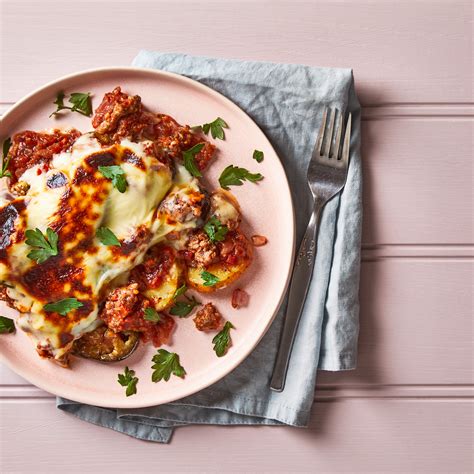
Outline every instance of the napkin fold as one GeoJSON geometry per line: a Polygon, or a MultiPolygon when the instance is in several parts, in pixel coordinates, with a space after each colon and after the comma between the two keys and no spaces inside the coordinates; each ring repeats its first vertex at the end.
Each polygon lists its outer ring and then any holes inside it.
{"type": "Polygon", "coordinates": [[[57,400],[57,407],[87,421],[145,440],[168,442],[175,427],[192,424],[239,425],[276,425],[307,426],[314,397],[317,369],[337,371],[352,369],[356,366],[358,329],[358,300],[362,211],[361,199],[362,177],[360,151],[360,106],[357,99],[351,70],[198,57],[182,54],[141,51],[133,62],[133,66],[159,69],[184,75],[209,86],[226,96],[248,113],[270,139],[284,166],[291,188],[296,217],[296,241],[299,246],[309,218],[312,202],[306,183],[306,172],[321,122],[323,107],[327,105],[352,114],[351,154],[347,182],[343,192],[328,203],[323,211],[318,240],[318,249],[313,278],[299,326],[290,362],[285,389],[280,393],[269,390],[269,383],[279,343],[286,301],[282,306],[270,329],[250,356],[222,380],[198,393],[169,404],[140,409],[110,409],[90,406],[61,398],[57,400]]]}

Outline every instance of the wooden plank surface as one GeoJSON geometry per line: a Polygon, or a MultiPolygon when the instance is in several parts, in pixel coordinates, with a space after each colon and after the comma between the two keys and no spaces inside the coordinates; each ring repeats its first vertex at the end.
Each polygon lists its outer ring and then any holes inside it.
{"type": "Polygon", "coordinates": [[[357,90],[363,106],[364,220],[359,369],[349,373],[320,373],[310,429],[189,427],[178,430],[169,447],[143,442],[81,422],[56,410],[52,396],[35,388],[4,367],[0,367],[0,472],[15,472],[73,472],[155,472],[345,472],[472,472],[473,392],[472,269],[474,253],[472,226],[472,176],[474,100],[472,86],[472,1],[380,0],[327,1],[169,0],[76,0],[68,2],[57,0],[0,0],[0,113],[26,93],[48,81],[74,71],[102,66],[128,65],[140,48],[218,56],[354,68],[357,90]],[[222,465],[209,455],[209,447],[229,454],[222,465]]]}
{"type": "Polygon", "coordinates": [[[471,72],[472,58],[471,28],[473,4],[468,0],[425,1],[421,0],[361,0],[353,2],[273,0],[259,1],[178,0],[138,1],[108,0],[78,1],[42,0],[2,0],[2,63],[4,71],[0,80],[0,102],[13,102],[32,89],[63,74],[94,67],[129,64],[139,48],[167,51],[179,51],[195,54],[354,68],[360,97],[364,104],[374,104],[399,102],[420,103],[471,102],[472,90],[471,72]],[[29,36],[25,41],[25,25],[29,36]]]}
{"type": "Polygon", "coordinates": [[[439,473],[472,472],[472,400],[456,399],[449,400],[408,398],[403,400],[353,399],[315,403],[312,419],[309,429],[265,427],[219,427],[205,426],[180,428],[169,447],[141,441],[77,420],[72,416],[57,411],[52,400],[5,400],[0,406],[0,455],[3,460],[2,472],[28,472],[34,464],[34,472],[64,472],[65,467],[69,473],[93,472],[222,472],[230,473],[257,472],[281,473],[296,472],[395,472],[439,473]]]}

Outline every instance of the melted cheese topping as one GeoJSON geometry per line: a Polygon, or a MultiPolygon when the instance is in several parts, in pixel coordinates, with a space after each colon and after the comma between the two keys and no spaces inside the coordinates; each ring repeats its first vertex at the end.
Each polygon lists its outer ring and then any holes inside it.
{"type": "Polygon", "coordinates": [[[56,155],[51,162],[51,169],[44,173],[39,166],[28,169],[20,179],[27,182],[30,188],[27,194],[12,201],[5,199],[0,202],[0,222],[7,231],[0,239],[0,280],[8,284],[7,293],[21,314],[17,322],[35,341],[40,354],[60,359],[69,351],[74,340],[97,326],[98,307],[105,285],[141,262],[148,248],[163,239],[171,232],[194,228],[200,221],[199,215],[191,214],[181,221],[171,219],[176,210],[175,205],[159,207],[164,198],[167,203],[192,205],[205,197],[201,192],[198,183],[182,166],[178,166],[173,179],[171,170],[146,152],[146,143],[137,144],[124,140],[119,144],[106,148],[101,147],[92,135],[86,134],[79,138],[69,152],[56,155]],[[38,228],[44,233],[49,226],[59,235],[59,254],[40,264],[26,257],[33,248],[25,244],[25,230],[38,228]],[[128,186],[125,193],[121,193],[98,170],[98,166],[120,165],[125,173],[128,186]],[[63,316],[43,310],[45,304],[71,297],[77,298],[84,306],[63,316]],[[100,243],[95,234],[99,227],[108,227],[121,242],[121,246],[107,246],[100,243]]]}

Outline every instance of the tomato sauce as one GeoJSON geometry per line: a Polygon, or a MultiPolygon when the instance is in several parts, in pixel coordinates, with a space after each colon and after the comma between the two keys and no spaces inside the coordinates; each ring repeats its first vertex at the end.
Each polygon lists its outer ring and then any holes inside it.
{"type": "Polygon", "coordinates": [[[175,251],[171,247],[164,245],[156,245],[149,250],[146,255],[142,264],[135,267],[131,272],[129,281],[137,283],[141,291],[148,289],[158,288],[163,283],[175,260],[175,251]]]}
{"type": "Polygon", "coordinates": [[[39,163],[44,163],[46,168],[54,155],[68,150],[81,134],[78,130],[73,129],[65,132],[59,130],[55,130],[51,133],[45,133],[30,131],[24,131],[13,136],[12,145],[8,154],[10,161],[8,168],[12,175],[10,185],[16,183],[23,173],[28,169],[39,163]]]}

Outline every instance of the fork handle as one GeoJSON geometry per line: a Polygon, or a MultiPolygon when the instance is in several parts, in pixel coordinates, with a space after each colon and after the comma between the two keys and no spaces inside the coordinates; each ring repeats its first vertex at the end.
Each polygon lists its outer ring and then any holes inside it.
{"type": "Polygon", "coordinates": [[[292,348],[300,318],[305,302],[311,279],[313,272],[317,249],[317,238],[321,212],[326,202],[316,199],[314,203],[313,211],[297,255],[293,270],[290,286],[288,303],[286,311],[284,324],[278,352],[270,385],[271,389],[279,392],[283,391],[292,348]]]}

